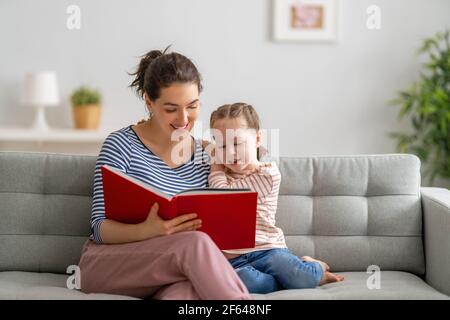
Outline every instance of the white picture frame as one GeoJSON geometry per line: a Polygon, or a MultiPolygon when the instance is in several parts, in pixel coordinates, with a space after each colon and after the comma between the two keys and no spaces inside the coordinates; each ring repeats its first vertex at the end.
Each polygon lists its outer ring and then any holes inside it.
{"type": "Polygon", "coordinates": [[[340,11],[340,0],[273,0],[273,40],[278,41],[311,42],[328,42],[330,43],[337,42],[339,37],[338,32],[338,26],[340,11]]]}

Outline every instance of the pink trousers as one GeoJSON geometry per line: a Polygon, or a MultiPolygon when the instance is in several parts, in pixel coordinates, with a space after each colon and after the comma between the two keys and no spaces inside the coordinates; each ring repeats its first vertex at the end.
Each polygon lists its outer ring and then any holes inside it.
{"type": "Polygon", "coordinates": [[[125,295],[141,298],[151,297],[155,299],[209,299],[213,300],[238,299],[251,299],[247,289],[228,261],[208,235],[199,231],[186,231],[167,236],[158,237],[138,242],[119,244],[98,244],[88,239],[83,248],[79,264],[81,275],[81,290],[86,293],[105,293],[125,295]]]}

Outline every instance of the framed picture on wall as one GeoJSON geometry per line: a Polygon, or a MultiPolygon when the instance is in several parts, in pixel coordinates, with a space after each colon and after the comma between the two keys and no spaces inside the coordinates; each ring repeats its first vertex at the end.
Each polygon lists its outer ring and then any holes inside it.
{"type": "Polygon", "coordinates": [[[312,42],[334,42],[338,40],[338,30],[339,0],[273,0],[273,37],[275,41],[289,41],[312,42]]]}

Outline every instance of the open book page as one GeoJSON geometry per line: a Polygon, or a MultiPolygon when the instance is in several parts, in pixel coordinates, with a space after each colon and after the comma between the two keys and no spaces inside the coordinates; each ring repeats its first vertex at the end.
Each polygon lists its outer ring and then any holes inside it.
{"type": "Polygon", "coordinates": [[[166,199],[170,201],[173,197],[156,188],[131,176],[130,176],[123,172],[115,168],[108,165],[104,165],[105,168],[128,180],[144,188],[145,189],[149,190],[161,197],[166,199]]]}
{"type": "Polygon", "coordinates": [[[211,194],[215,194],[234,193],[244,193],[251,192],[251,189],[244,188],[240,189],[237,188],[233,189],[210,188],[209,188],[196,188],[192,189],[187,189],[176,194],[180,196],[188,195],[192,195],[211,194]]]}

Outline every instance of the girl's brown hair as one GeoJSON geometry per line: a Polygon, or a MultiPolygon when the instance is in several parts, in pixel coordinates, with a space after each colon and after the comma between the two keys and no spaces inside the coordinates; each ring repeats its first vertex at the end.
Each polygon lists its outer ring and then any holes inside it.
{"type": "Polygon", "coordinates": [[[190,59],[176,52],[167,53],[170,46],[163,51],[157,50],[153,50],[142,56],[142,58],[135,72],[131,73],[135,78],[129,87],[134,88],[139,96],[143,98],[145,93],[153,101],[159,98],[161,88],[169,87],[172,84],[177,82],[182,83],[196,83],[200,94],[202,89],[201,80],[201,76],[196,67],[190,59]]]}
{"type": "MultiPolygon", "coordinates": [[[[249,129],[254,129],[258,132],[260,129],[260,122],[259,117],[254,108],[249,104],[239,102],[241,103],[227,104],[223,105],[213,111],[210,117],[210,127],[212,128],[215,122],[218,120],[227,118],[232,119],[242,117],[246,120],[249,129]]],[[[267,151],[262,147],[258,147],[257,152],[257,159],[260,160],[260,156],[264,155],[267,151]]]]}

